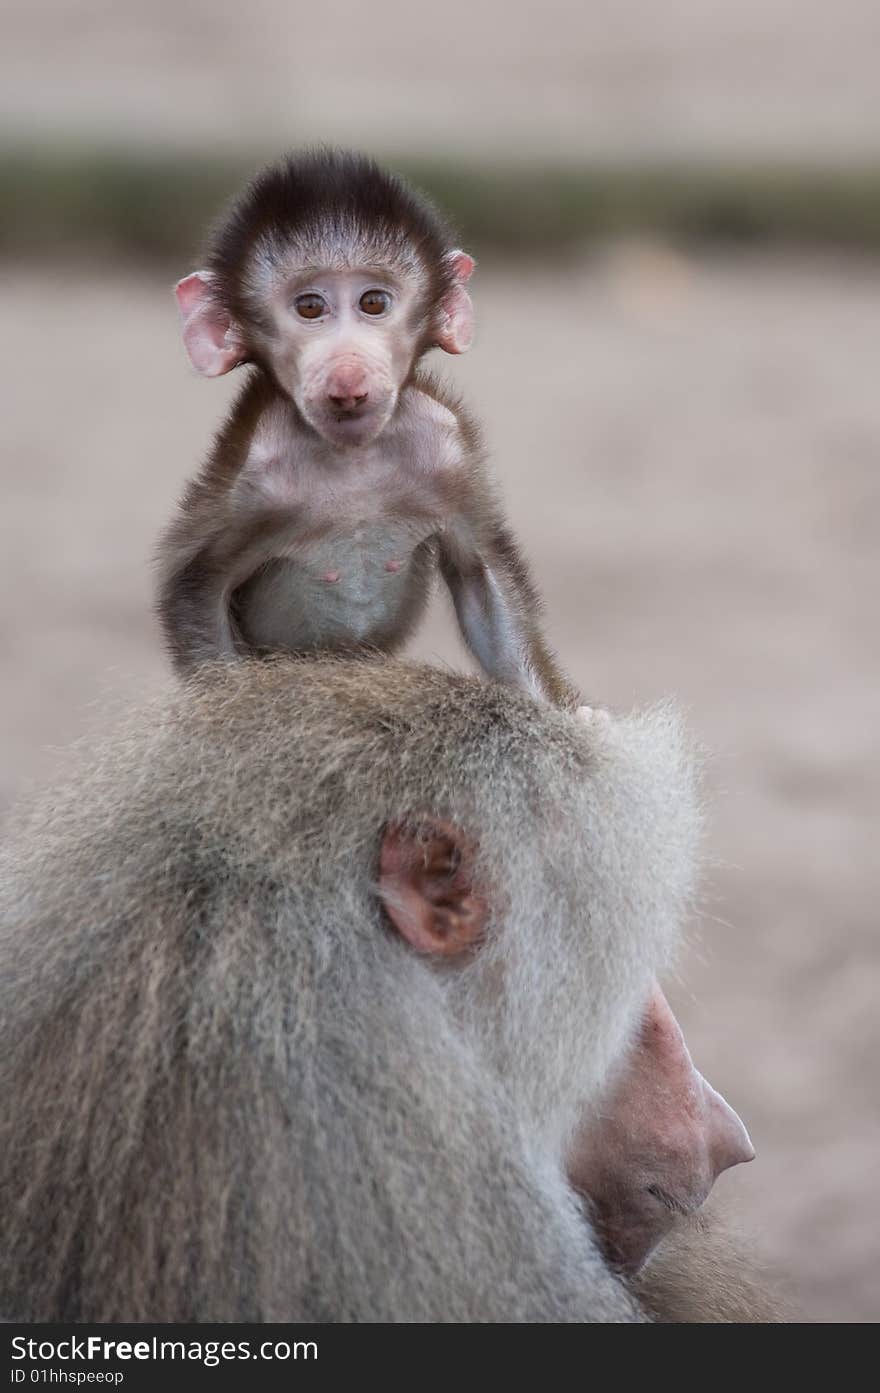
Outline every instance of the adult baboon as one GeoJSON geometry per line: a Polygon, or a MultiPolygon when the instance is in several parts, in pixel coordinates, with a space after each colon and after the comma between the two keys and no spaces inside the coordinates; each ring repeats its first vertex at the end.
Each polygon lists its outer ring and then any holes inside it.
{"type": "MultiPolygon", "coordinates": [[[[19,1320],[642,1321],[649,1311],[599,1248],[591,1203],[613,1220],[615,1199],[572,1141],[612,1081],[626,1095],[626,1060],[658,973],[672,951],[691,888],[698,820],[688,749],[667,710],[611,721],[580,718],[498,685],[393,661],[318,658],[208,666],[188,686],[140,713],[62,790],[41,801],[4,855],[0,909],[0,1171],[3,1188],[0,1312],[19,1320]],[[597,1177],[588,1202],[575,1190],[580,1175],[597,1177]]],[[[750,1154],[740,1124],[712,1099],[695,1132],[718,1168],[750,1154]]],[[[654,1138],[665,1197],[664,1119],[654,1116],[642,1133],[654,1138]]],[[[664,1318],[700,1318],[667,1297],[664,1318]]],[[[639,1186],[651,1185],[651,1145],[640,1161],[639,1186]]]]}

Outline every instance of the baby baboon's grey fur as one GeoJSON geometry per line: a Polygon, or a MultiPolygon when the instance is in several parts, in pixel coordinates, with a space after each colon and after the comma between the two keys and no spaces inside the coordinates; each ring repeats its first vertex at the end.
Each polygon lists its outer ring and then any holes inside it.
{"type": "Polygon", "coordinates": [[[647,1317],[602,1259],[560,1162],[568,1135],[620,1057],[653,975],[666,963],[689,892],[698,824],[688,752],[668,711],[591,724],[501,686],[399,662],[318,658],[209,666],[186,687],[137,715],[69,784],[37,805],[4,855],[0,893],[0,1167],[3,1195],[0,1312],[18,1320],[636,1321],[647,1317]],[[493,911],[486,943],[464,967],[420,958],[390,929],[374,890],[380,837],[387,820],[422,812],[452,820],[473,836],[493,911]]]}

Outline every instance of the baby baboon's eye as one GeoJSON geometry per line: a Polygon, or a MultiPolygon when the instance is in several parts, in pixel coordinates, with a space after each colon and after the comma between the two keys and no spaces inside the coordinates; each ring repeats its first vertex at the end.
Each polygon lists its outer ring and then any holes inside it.
{"type": "Polygon", "coordinates": [[[387,292],[380,290],[369,290],[362,295],[359,302],[360,309],[365,313],[372,316],[376,316],[386,313],[391,304],[391,297],[387,292]]]}
{"type": "Polygon", "coordinates": [[[295,304],[296,311],[301,318],[314,320],[320,317],[325,313],[327,306],[323,297],[315,293],[306,293],[296,297],[295,304]]]}

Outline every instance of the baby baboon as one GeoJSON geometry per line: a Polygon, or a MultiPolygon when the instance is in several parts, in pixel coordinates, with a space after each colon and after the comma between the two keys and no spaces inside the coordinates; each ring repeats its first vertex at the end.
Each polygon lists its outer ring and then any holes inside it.
{"type": "Polygon", "coordinates": [[[217,228],[205,266],[177,285],[185,343],[195,368],[210,377],[250,363],[251,374],[200,475],[190,484],[161,545],[159,610],[172,658],[181,672],[205,658],[255,652],[368,649],[393,652],[403,644],[421,617],[437,564],[452,595],[463,638],[486,673],[555,704],[574,706],[578,700],[543,640],[536,592],[487,473],[476,427],[453,396],[420,370],[421,359],[434,347],[461,354],[471,343],[473,311],[466,287],[475,262],[455,247],[443,218],[422,196],[363,156],[327,150],[294,156],[257,177],[217,228]]]}

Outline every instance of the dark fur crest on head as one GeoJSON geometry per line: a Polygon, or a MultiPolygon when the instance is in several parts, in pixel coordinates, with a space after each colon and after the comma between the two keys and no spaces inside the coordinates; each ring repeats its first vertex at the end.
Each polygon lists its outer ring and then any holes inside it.
{"type": "Polygon", "coordinates": [[[358,238],[392,262],[415,253],[427,273],[430,305],[437,304],[454,280],[445,258],[453,246],[451,228],[430,201],[399,177],[381,168],[371,157],[355,152],[323,148],[298,152],[258,173],[216,226],[208,248],[207,265],[216,280],[220,299],[241,319],[253,318],[256,307],[247,295],[246,271],[256,248],[279,260],[293,244],[336,232],[347,240],[358,238]]]}

